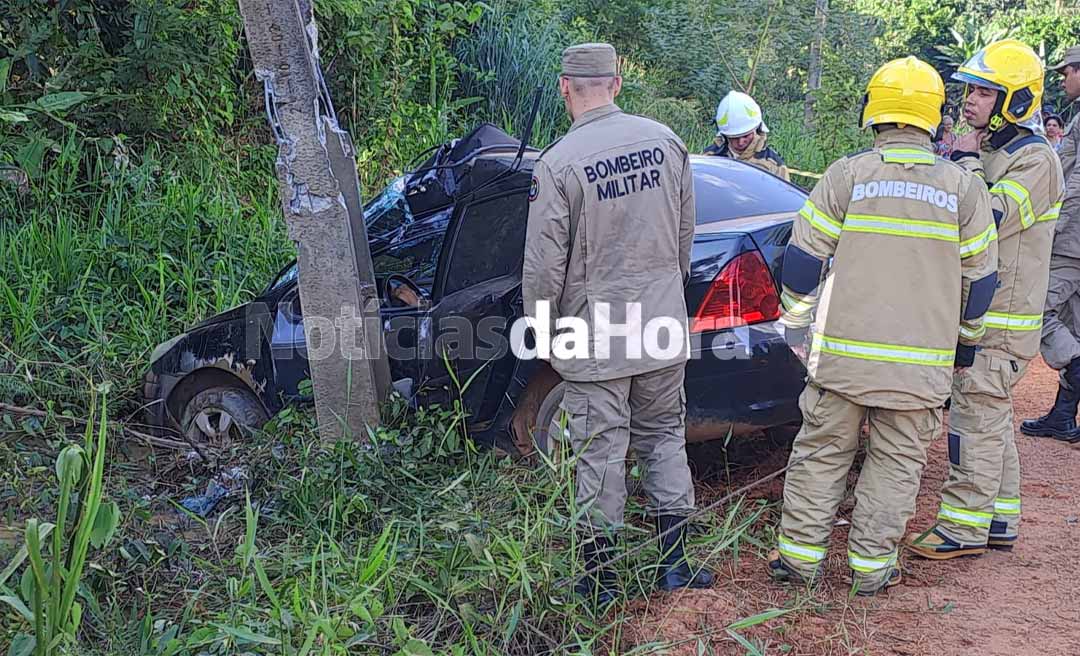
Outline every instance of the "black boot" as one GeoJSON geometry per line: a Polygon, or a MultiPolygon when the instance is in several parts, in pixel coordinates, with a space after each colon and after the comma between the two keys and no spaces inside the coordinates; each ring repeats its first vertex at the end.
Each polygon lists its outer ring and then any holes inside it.
{"type": "MultiPolygon", "coordinates": [[[[1076,417],[1080,396],[1075,387],[1071,390],[1059,385],[1056,399],[1053,407],[1048,414],[1037,419],[1024,421],[1021,425],[1021,432],[1028,436],[1039,437],[1050,437],[1072,443],[1080,442],[1080,430],[1077,426],[1076,417]]],[[[1070,363],[1070,369],[1076,365],[1070,363]]]]}
{"type": "Polygon", "coordinates": [[[582,544],[581,549],[582,557],[586,571],[598,569],[582,577],[575,585],[575,591],[589,602],[596,608],[603,608],[614,602],[619,597],[619,592],[616,573],[611,569],[603,566],[614,556],[615,541],[600,537],[588,538],[582,544]]]}
{"type": "Polygon", "coordinates": [[[667,535],[663,534],[678,523],[683,521],[685,517],[666,515],[660,515],[657,522],[658,533],[662,535],[659,546],[661,558],[657,581],[658,587],[665,591],[671,591],[684,588],[704,589],[712,587],[715,578],[708,570],[701,569],[696,572],[692,571],[685,557],[685,537],[687,526],[684,524],[667,535]]]}

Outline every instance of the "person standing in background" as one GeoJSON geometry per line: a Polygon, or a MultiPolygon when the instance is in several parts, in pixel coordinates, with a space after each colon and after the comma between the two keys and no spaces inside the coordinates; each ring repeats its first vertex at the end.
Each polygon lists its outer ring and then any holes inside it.
{"type": "Polygon", "coordinates": [[[1063,137],[1063,128],[1062,119],[1056,114],[1047,111],[1044,115],[1044,123],[1047,140],[1057,153],[1059,153],[1063,137]]]}
{"type": "Polygon", "coordinates": [[[954,120],[950,115],[945,115],[942,120],[942,130],[939,138],[934,143],[934,151],[936,155],[948,159],[951,155],[954,149],[955,143],[958,138],[954,131],[954,120]]]}

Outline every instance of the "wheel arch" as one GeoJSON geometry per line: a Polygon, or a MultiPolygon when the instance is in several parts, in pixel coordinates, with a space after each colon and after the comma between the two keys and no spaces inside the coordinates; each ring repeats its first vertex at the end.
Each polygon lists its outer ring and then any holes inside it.
{"type": "Polygon", "coordinates": [[[229,370],[212,366],[208,366],[191,371],[178,381],[169,393],[165,401],[166,409],[170,418],[177,426],[181,422],[183,407],[201,390],[217,387],[231,387],[247,391],[253,395],[268,417],[272,415],[258,391],[251,386],[242,378],[229,370]]]}

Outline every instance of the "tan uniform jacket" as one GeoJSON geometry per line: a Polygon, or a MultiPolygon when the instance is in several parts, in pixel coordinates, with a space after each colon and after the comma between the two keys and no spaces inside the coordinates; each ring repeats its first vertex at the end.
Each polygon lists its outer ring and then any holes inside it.
{"type": "MultiPolygon", "coordinates": [[[[683,143],[669,128],[648,119],[626,114],[613,104],[584,113],[573,124],[567,135],[549,147],[536,164],[529,212],[523,271],[523,293],[526,312],[535,318],[537,301],[548,301],[553,307],[552,318],[579,318],[588,328],[589,340],[582,358],[559,357],[558,347],[571,348],[567,337],[556,336],[551,360],[554,368],[568,381],[600,381],[638,375],[683,362],[688,358],[687,315],[684,293],[695,226],[693,182],[688,153],[683,143]],[[599,318],[607,314],[606,324],[627,324],[627,330],[640,336],[654,318],[674,329],[681,350],[664,353],[648,349],[648,334],[638,355],[628,349],[629,341],[604,332],[599,318]]],[[[662,337],[657,345],[664,347],[673,344],[662,337]]]]}
{"type": "Polygon", "coordinates": [[[985,177],[991,196],[991,204],[998,227],[998,287],[985,321],[987,332],[980,344],[982,348],[1000,352],[1026,361],[1038,354],[1049,275],[1049,264],[1055,224],[1060,210],[1063,181],[1060,161],[1048,142],[1020,127],[1017,135],[1001,147],[995,148],[986,141],[978,157],[963,153],[953,153],[954,160],[972,172],[985,177]]]}
{"type": "Polygon", "coordinates": [[[982,335],[982,314],[991,296],[997,253],[989,196],[982,181],[962,168],[933,154],[928,134],[914,128],[882,130],[873,149],[837,161],[829,167],[797,218],[785,260],[782,324],[796,330],[814,322],[808,369],[811,382],[865,406],[901,410],[939,407],[949,395],[957,343],[974,344],[982,335]],[[832,258],[820,295],[794,293],[789,264],[793,246],[823,262],[832,258]],[[971,313],[966,307],[973,285],[980,289],[981,303],[973,301],[971,313]]]}
{"type": "Polygon", "coordinates": [[[1064,195],[1059,220],[1056,226],[1053,248],[1053,254],[1080,259],[1080,167],[1077,167],[1077,152],[1080,145],[1080,113],[1078,111],[1066,129],[1058,152],[1060,159],[1064,181],[1064,195]]]}
{"type": "Polygon", "coordinates": [[[790,174],[783,159],[776,150],[767,145],[767,136],[763,134],[758,134],[748,148],[741,152],[734,151],[722,136],[717,137],[715,143],[707,148],[703,154],[707,155],[727,157],[739,160],[767,171],[786,181],[790,181],[790,174]]]}

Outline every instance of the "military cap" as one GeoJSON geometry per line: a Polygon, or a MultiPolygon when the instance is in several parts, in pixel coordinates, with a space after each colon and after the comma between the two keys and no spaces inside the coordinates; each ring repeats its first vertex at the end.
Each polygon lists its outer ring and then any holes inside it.
{"type": "Polygon", "coordinates": [[[612,45],[604,43],[587,43],[569,47],[562,52],[562,75],[569,77],[613,77],[618,75],[618,69],[616,51],[612,45]]]}
{"type": "Polygon", "coordinates": [[[1080,46],[1074,46],[1067,49],[1061,63],[1049,68],[1051,70],[1061,73],[1067,65],[1080,65],[1080,46]]]}

